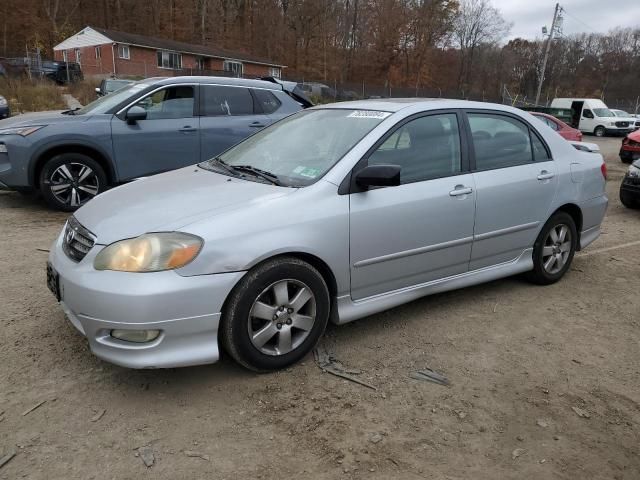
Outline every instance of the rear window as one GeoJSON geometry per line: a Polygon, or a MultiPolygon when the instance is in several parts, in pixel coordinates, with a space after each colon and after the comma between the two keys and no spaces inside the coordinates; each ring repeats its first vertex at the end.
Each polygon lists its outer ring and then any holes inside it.
{"type": "Polygon", "coordinates": [[[216,86],[210,85],[201,85],[200,108],[200,114],[204,116],[223,116],[246,115],[252,115],[254,112],[253,98],[248,88],[242,87],[216,86]]]}

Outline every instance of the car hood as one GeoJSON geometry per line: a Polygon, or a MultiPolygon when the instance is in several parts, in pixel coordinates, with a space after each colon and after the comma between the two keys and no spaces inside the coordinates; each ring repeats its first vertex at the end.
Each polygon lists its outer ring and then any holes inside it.
{"type": "Polygon", "coordinates": [[[5,128],[26,126],[39,125],[47,125],[55,123],[72,122],[82,122],[87,120],[88,115],[66,115],[62,114],[63,110],[56,111],[34,112],[17,115],[4,120],[0,121],[0,128],[5,128]]]}
{"type": "Polygon", "coordinates": [[[200,220],[241,208],[250,208],[295,192],[296,189],[255,182],[231,177],[192,166],[178,170],[141,179],[105,192],[89,202],[75,213],[77,220],[97,237],[97,244],[107,245],[122,239],[135,237],[148,232],[173,231],[200,220]]]}

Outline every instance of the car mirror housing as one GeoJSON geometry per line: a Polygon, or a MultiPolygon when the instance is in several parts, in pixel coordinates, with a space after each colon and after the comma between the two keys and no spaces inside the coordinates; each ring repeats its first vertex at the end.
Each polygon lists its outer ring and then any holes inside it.
{"type": "Polygon", "coordinates": [[[401,167],[397,165],[369,165],[356,173],[355,182],[362,187],[376,187],[395,186],[400,185],[400,177],[401,167]]]}
{"type": "Polygon", "coordinates": [[[99,96],[101,93],[101,89],[98,87],[97,88],[96,86],[95,91],[99,96]]]}
{"type": "Polygon", "coordinates": [[[137,106],[133,106],[127,111],[126,116],[127,124],[132,125],[138,121],[143,120],[147,118],[147,112],[141,107],[137,106]]]}

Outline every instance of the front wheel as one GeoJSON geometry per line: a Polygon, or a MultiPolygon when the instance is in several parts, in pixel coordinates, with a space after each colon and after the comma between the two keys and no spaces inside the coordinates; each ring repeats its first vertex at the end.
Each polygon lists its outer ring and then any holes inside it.
{"type": "Polygon", "coordinates": [[[573,218],[565,212],[557,212],[547,221],[536,240],[533,251],[533,259],[534,269],[527,274],[527,278],[534,283],[542,285],[548,285],[559,281],[569,268],[575,253],[578,238],[577,231],[573,218]]]}
{"type": "Polygon", "coordinates": [[[604,127],[600,126],[599,126],[595,128],[594,133],[596,137],[604,137],[606,133],[606,129],[604,127]]]}
{"type": "Polygon", "coordinates": [[[53,157],[45,163],[40,174],[40,190],[46,202],[52,207],[56,209],[69,212],[74,211],[106,189],[107,179],[103,169],[95,160],[83,154],[77,153],[65,153],[53,157]]]}
{"type": "Polygon", "coordinates": [[[330,295],[322,275],[310,264],[294,257],[284,257],[267,261],[247,273],[231,293],[224,310],[220,333],[223,347],[238,363],[254,371],[269,371],[284,368],[298,361],[311,351],[325,330],[330,313],[330,295]]]}

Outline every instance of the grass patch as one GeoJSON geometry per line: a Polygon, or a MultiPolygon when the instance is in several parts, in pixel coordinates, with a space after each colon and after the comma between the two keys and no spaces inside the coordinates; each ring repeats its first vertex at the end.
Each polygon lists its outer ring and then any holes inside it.
{"type": "Polygon", "coordinates": [[[87,79],[68,85],[67,89],[69,94],[76,98],[83,106],[97,99],[97,95],[95,89],[100,86],[100,80],[96,79],[87,79]]]}
{"type": "Polygon", "coordinates": [[[61,89],[51,82],[44,80],[30,80],[26,78],[0,78],[0,95],[4,96],[8,101],[13,115],[20,113],[49,110],[56,110],[65,109],[66,105],[62,97],[61,89]]]}

